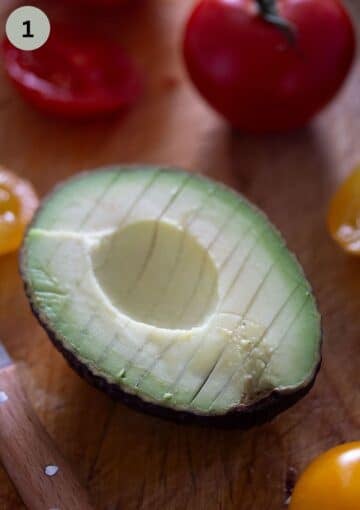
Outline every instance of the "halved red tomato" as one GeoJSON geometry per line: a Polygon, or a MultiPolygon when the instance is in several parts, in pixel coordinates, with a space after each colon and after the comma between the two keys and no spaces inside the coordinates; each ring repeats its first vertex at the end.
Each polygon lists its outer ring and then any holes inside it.
{"type": "Polygon", "coordinates": [[[65,117],[76,118],[86,118],[108,113],[129,107],[137,98],[141,89],[141,79],[135,66],[118,42],[84,30],[79,30],[79,27],[53,24],[50,36],[46,44],[37,50],[30,52],[16,49],[6,38],[3,43],[3,51],[5,68],[11,80],[24,98],[42,110],[65,117]]]}
{"type": "Polygon", "coordinates": [[[78,0],[81,2],[80,3],[84,4],[100,6],[115,6],[123,4],[127,1],[125,0],[78,0]]]}
{"type": "MultiPolygon", "coordinates": [[[[76,0],[76,2],[80,5],[86,5],[100,7],[112,7],[124,5],[132,1],[132,2],[135,0],[76,0]]],[[[66,0],[70,3],[74,4],[74,0],[66,0]]]]}
{"type": "MultiPolygon", "coordinates": [[[[120,6],[126,4],[130,0],[76,0],[76,3],[80,5],[87,5],[97,7],[115,7],[120,6]]],[[[74,0],[67,0],[68,3],[70,3],[74,4],[74,0]]]]}

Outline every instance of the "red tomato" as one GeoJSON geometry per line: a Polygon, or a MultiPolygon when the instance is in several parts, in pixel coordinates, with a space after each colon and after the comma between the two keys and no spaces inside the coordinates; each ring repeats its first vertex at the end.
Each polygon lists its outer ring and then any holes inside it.
{"type": "MultiPolygon", "coordinates": [[[[76,0],[77,3],[81,5],[97,6],[98,7],[118,6],[126,3],[128,1],[126,0],[76,0]]],[[[67,0],[68,2],[72,2],[72,4],[74,0],[67,0]]]]}
{"type": "Polygon", "coordinates": [[[184,42],[184,55],[188,70],[194,83],[208,102],[232,124],[239,129],[252,132],[282,131],[299,127],[305,124],[331,100],[343,82],[350,68],[354,56],[355,44],[354,30],[350,19],[339,0],[279,0],[277,4],[280,16],[292,24],[294,31],[294,41],[289,40],[284,32],[261,15],[256,0],[201,0],[191,15],[186,28],[184,42]]]}
{"type": "Polygon", "coordinates": [[[4,40],[3,49],[5,68],[10,78],[24,98],[44,111],[70,118],[86,118],[108,113],[128,107],[137,98],[141,88],[139,75],[132,62],[117,42],[73,28],[53,24],[49,39],[45,45],[39,49],[31,52],[20,50],[11,45],[7,39],[4,40]]]}

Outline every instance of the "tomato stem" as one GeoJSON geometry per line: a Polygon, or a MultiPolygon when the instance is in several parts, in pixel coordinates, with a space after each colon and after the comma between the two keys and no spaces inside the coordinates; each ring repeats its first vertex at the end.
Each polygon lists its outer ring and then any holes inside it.
{"type": "Polygon", "coordinates": [[[278,28],[286,37],[291,44],[295,44],[296,34],[295,27],[287,20],[280,16],[277,6],[277,0],[256,0],[259,10],[260,14],[263,18],[267,22],[272,24],[278,28]]]}

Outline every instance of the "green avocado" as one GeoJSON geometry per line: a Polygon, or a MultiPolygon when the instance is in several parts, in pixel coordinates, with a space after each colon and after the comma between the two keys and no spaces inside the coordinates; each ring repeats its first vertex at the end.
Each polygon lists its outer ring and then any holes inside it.
{"type": "Polygon", "coordinates": [[[321,360],[321,334],[320,319],[310,286],[294,256],[288,251],[282,238],[263,214],[242,196],[223,186],[198,175],[168,168],[131,166],[105,168],[78,175],[56,189],[43,203],[28,230],[22,247],[21,272],[32,309],[54,342],[78,372],[110,394],[153,413],[178,419],[248,426],[268,420],[301,397],[313,384],[321,360]]]}

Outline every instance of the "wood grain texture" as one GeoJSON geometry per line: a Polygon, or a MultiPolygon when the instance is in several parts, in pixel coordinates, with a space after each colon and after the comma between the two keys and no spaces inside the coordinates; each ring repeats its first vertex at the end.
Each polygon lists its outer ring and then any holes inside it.
{"type": "Polygon", "coordinates": [[[0,388],[1,392],[0,409],[0,457],[23,500],[29,510],[59,509],[84,510],[91,510],[88,494],[73,475],[72,470],[57,449],[48,434],[43,428],[24,391],[15,364],[0,370],[0,388]],[[46,472],[51,468],[54,472],[46,472]]]}
{"type": "MultiPolygon", "coordinates": [[[[86,483],[99,510],[135,509],[198,510],[283,510],[289,488],[299,472],[319,452],[340,442],[359,438],[360,414],[360,264],[341,253],[327,236],[324,219],[329,198],[337,185],[360,159],[360,62],[359,57],[349,81],[335,102],[306,129],[286,136],[251,137],[234,132],[203,103],[186,78],[179,53],[183,23],[193,0],[143,0],[125,16],[113,15],[103,22],[112,26],[137,60],[146,75],[146,93],[136,107],[124,118],[78,125],[47,118],[24,104],[7,84],[0,70],[0,163],[31,179],[41,195],[47,192],[56,182],[85,168],[118,162],[143,162],[173,164],[199,171],[235,187],[264,209],[281,230],[302,263],[316,293],[324,322],[324,364],[314,389],[302,402],[270,424],[248,432],[208,430],[174,425],[136,413],[111,401],[78,378],[66,365],[30,313],[17,272],[16,256],[2,257],[0,265],[0,335],[14,358],[21,362],[29,396],[47,429],[82,480],[86,483]]],[[[0,510],[22,509],[22,505],[4,471],[0,471],[0,510]]],[[[357,0],[349,0],[348,4],[360,26],[360,6],[357,0]]],[[[0,9],[4,21],[6,4],[2,2],[0,9]]],[[[45,11],[57,2],[48,0],[45,11]]]]}

